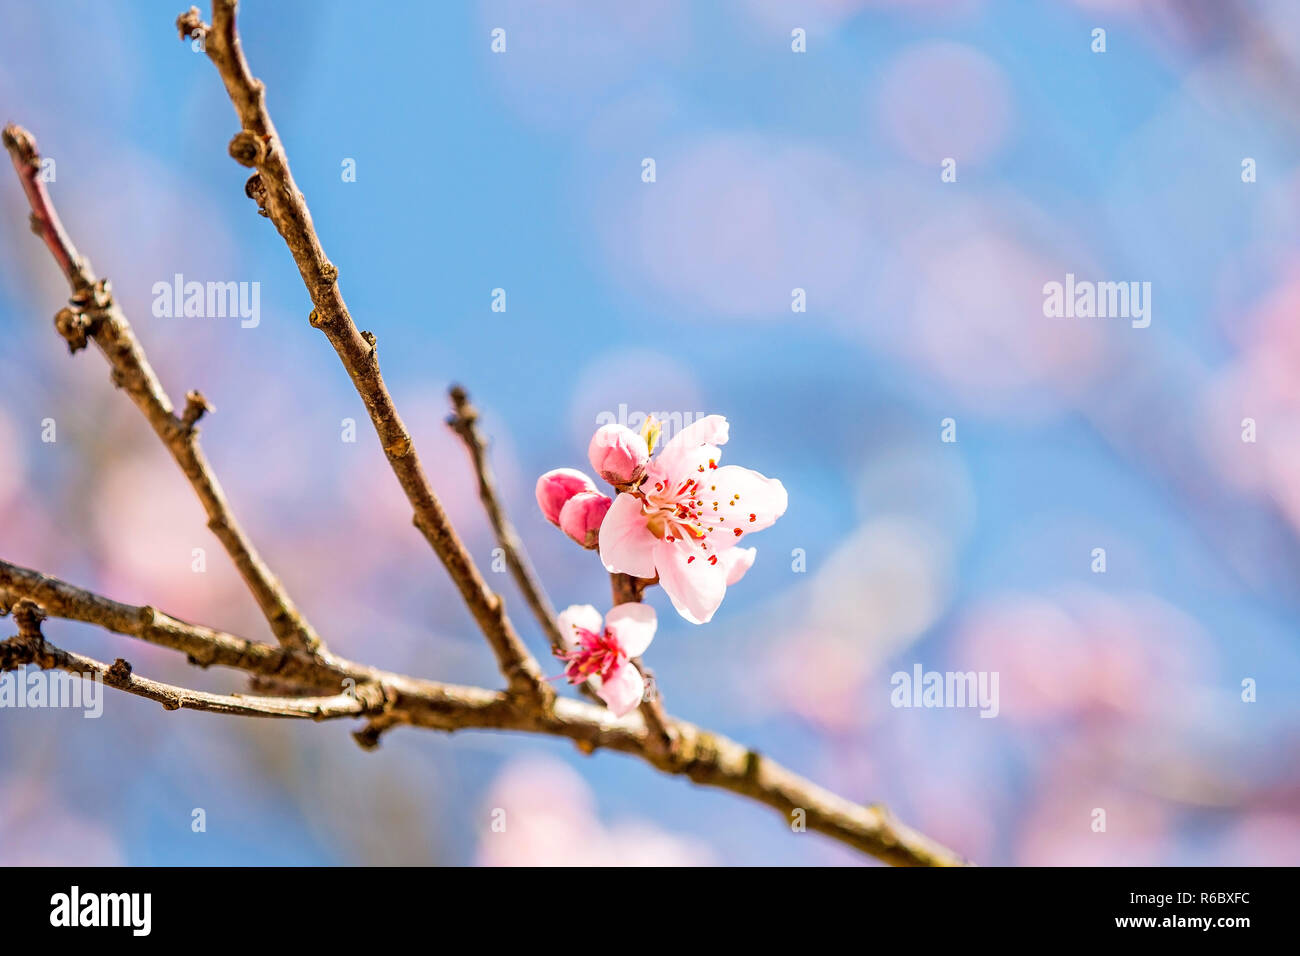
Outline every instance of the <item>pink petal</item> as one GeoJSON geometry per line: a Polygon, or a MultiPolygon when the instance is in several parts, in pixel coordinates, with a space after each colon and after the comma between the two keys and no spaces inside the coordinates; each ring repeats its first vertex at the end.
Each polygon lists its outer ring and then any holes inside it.
{"type": "Polygon", "coordinates": [[[618,641],[624,652],[630,658],[638,657],[648,648],[655,634],[657,623],[656,614],[652,607],[640,603],[628,602],[615,606],[606,616],[606,626],[618,641]]]}
{"type": "Polygon", "coordinates": [[[711,564],[701,549],[660,542],[655,549],[655,562],[661,585],[680,615],[691,623],[702,624],[710,620],[725,596],[727,572],[720,557],[716,564],[711,564]],[[690,556],[696,557],[694,561],[687,561],[690,556]]]}
{"type": "Polygon", "coordinates": [[[695,470],[701,457],[697,452],[703,448],[708,450],[702,456],[705,461],[712,459],[716,462],[720,455],[719,446],[726,443],[729,436],[729,426],[725,417],[718,415],[709,415],[684,428],[668,442],[654,461],[668,474],[675,476],[689,477],[686,472],[695,470]],[[686,458],[692,459],[688,466],[686,458]]]}
{"type": "Polygon", "coordinates": [[[729,439],[729,425],[725,417],[720,415],[708,415],[685,427],[674,436],[664,448],[664,453],[680,448],[690,448],[702,445],[724,445],[729,439]]]}
{"type": "Polygon", "coordinates": [[[655,573],[653,554],[658,540],[648,529],[639,499],[632,495],[620,493],[602,521],[599,534],[599,553],[605,568],[612,573],[622,573],[651,579],[655,573]]]}
{"type": "Polygon", "coordinates": [[[539,477],[535,487],[535,494],[539,507],[548,521],[558,525],[560,511],[565,503],[575,494],[586,491],[595,491],[596,487],[593,481],[580,471],[568,468],[559,468],[545,473],[539,477]]]}
{"type": "Polygon", "coordinates": [[[597,693],[615,716],[622,717],[638,707],[644,693],[644,681],[637,668],[629,662],[624,662],[614,670],[601,683],[597,693]]]}
{"type": "MultiPolygon", "coordinates": [[[[738,466],[732,465],[719,468],[713,473],[713,483],[717,490],[710,490],[706,498],[719,501],[719,513],[726,516],[725,533],[734,535],[734,529],[738,527],[746,534],[770,527],[785,512],[787,505],[787,492],[779,480],[766,477],[756,471],[738,466]],[[732,505],[734,494],[739,496],[732,505]]],[[[725,530],[720,527],[716,533],[723,534],[725,530]]]]}
{"type": "Polygon", "coordinates": [[[640,490],[648,494],[659,491],[657,484],[661,482],[664,490],[674,489],[687,479],[692,478],[702,481],[712,473],[721,451],[715,446],[706,445],[679,449],[672,455],[661,455],[651,460],[640,490]]]}
{"type": "Polygon", "coordinates": [[[599,634],[603,632],[604,625],[602,616],[592,605],[571,605],[559,614],[557,618],[557,624],[561,634],[567,646],[572,647],[576,645],[577,637],[576,630],[580,629],[599,634]]]}
{"type": "Polygon", "coordinates": [[[756,548],[751,547],[747,548],[733,547],[719,554],[719,564],[725,568],[727,587],[736,584],[745,574],[753,564],[756,557],[756,548]]]}

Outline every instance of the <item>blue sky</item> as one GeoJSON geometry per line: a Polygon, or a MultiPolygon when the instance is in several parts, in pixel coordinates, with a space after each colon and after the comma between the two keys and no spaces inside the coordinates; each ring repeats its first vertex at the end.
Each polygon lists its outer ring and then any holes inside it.
{"type": "MultiPolygon", "coordinates": [[[[384,374],[481,561],[491,552],[460,459],[441,433],[441,392],[460,380],[486,411],[509,504],[558,604],[603,600],[603,574],[535,514],[531,481],[546,468],[581,465],[597,412],[628,407],[724,413],[734,425],[726,459],[783,479],[791,509],[760,541],[759,563],[705,629],[677,620],[661,594],[654,659],[672,707],[898,810],[994,863],[1076,858],[1065,822],[1026,835],[1021,818],[1055,819],[1060,779],[1154,804],[1157,859],[1209,861],[1196,809],[1132,784],[1165,757],[1200,768],[1226,732],[1243,787],[1295,789],[1283,770],[1295,731],[1297,507],[1288,497],[1297,398],[1259,369],[1296,366],[1269,303],[1295,301],[1296,16],[1277,4],[1223,4],[1191,17],[1166,4],[1133,11],[1071,3],[785,4],[739,1],[636,9],[597,4],[244,3],[243,40],[356,323],[376,333],[384,374]],[[983,609],[1068,606],[1092,669],[1077,684],[1132,667],[1137,704],[993,721],[882,711],[889,671],[923,663],[1014,671],[1011,650],[979,643],[983,609]],[[1042,316],[1038,289],[1065,274],[1153,283],[1153,325],[1042,316]],[[831,642],[861,674],[833,719],[781,684],[802,641],[831,642]],[[1172,753],[1060,768],[1051,753],[1108,748],[1132,735],[1167,735],[1172,753]],[[939,753],[993,825],[987,833],[931,792],[945,772],[939,753]],[[1250,712],[1236,699],[1241,678],[1256,675],[1272,685],[1250,712]],[[1236,440],[1244,416],[1261,421],[1259,448],[1236,440]],[[791,28],[807,29],[807,53],[790,51],[791,28]],[[792,288],[807,289],[808,312],[790,312],[792,288]],[[1109,551],[1104,577],[1089,568],[1096,546],[1109,551]],[[1242,157],[1257,161],[1258,182],[1241,182],[1242,157]],[[492,28],[506,29],[507,52],[490,52],[492,28]],[[957,159],[957,183],[939,179],[944,157],[957,159]],[[952,417],[959,441],[940,442],[940,421],[952,417]],[[1091,30],[1107,29],[1107,51],[1092,52],[1091,30]],[[507,312],[490,310],[495,288],[506,289],[507,312]],[[656,182],[642,182],[643,158],[656,159],[656,182]],[[1208,703],[1163,706],[1180,693],[1208,703]]],[[[382,654],[460,679],[493,680],[467,623],[417,542],[388,563],[348,568],[364,540],[404,540],[399,507],[346,510],[374,440],[340,447],[337,422],[364,414],[334,356],[305,320],[311,305],[280,238],[243,195],[245,173],[225,152],[237,122],[212,65],[176,40],[170,4],[4,3],[0,114],[30,127],[59,168],[53,195],[76,242],[107,275],[174,395],[197,382],[219,408],[203,438],[260,541],[289,569],[306,548],[317,571],[281,571],[343,629],[393,592],[408,619],[382,654]],[[151,283],[181,274],[261,283],[261,326],[151,317],[151,283]],[[451,651],[430,649],[423,626],[451,635],[451,651]]],[[[0,191],[0,330],[6,343],[0,410],[22,444],[21,497],[0,505],[0,557],[136,588],[143,603],[161,579],[115,565],[95,500],[85,504],[79,474],[116,474],[118,456],[95,445],[96,432],[146,446],[108,392],[95,356],[67,360],[45,325],[62,295],[11,186],[0,191]],[[50,406],[80,423],[73,447],[42,448],[32,424],[50,406]],[[48,513],[58,535],[41,543],[16,508],[48,513]]],[[[312,748],[272,783],[245,767],[212,800],[244,806],[251,839],[195,848],[157,821],[191,802],[159,768],[183,755],[163,741],[111,813],[84,812],[134,862],[344,862],[397,852],[351,845],[334,831],[347,812],[304,813],[311,777],[376,766],[394,788],[446,774],[429,806],[410,809],[411,843],[441,862],[473,861],[481,836],[465,819],[528,740],[395,741],[389,763],[355,765],[343,734],[275,729],[262,754],[312,748]]],[[[634,817],[689,836],[723,862],[846,860],[790,840],[773,821],[611,757],[586,761],[549,742],[541,750],[582,772],[606,820],[634,817]]],[[[122,791],[110,766],[97,783],[77,779],[75,763],[42,769],[16,738],[0,734],[22,771],[95,803],[97,786],[122,791]]],[[[255,734],[196,725],[180,751],[219,748],[234,765],[255,734]]],[[[1257,851],[1248,798],[1221,825],[1226,856],[1257,851]]],[[[1300,847],[1294,797],[1286,798],[1283,845],[1300,847]]],[[[257,618],[219,603],[231,627],[257,618]]],[[[103,744],[77,726],[77,753],[103,744]]],[[[372,650],[352,634],[348,654],[372,650]]]]}

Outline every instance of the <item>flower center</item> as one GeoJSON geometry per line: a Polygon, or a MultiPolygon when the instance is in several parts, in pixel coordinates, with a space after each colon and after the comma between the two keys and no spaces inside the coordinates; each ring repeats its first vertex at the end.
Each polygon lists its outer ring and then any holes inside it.
{"type": "MultiPolygon", "coordinates": [[[[730,530],[738,539],[744,532],[742,528],[733,526],[743,519],[736,514],[740,494],[719,493],[716,485],[704,478],[690,477],[672,485],[665,480],[644,483],[640,489],[647,526],[656,537],[667,542],[682,542],[688,545],[698,544],[702,551],[709,551],[708,536],[722,530],[730,530]],[[728,513],[732,518],[733,527],[728,528],[728,513]]],[[[708,462],[708,469],[716,469],[716,461],[708,462]]],[[[710,555],[709,563],[716,563],[717,555],[710,555]]],[[[687,563],[695,561],[692,555],[687,563]]]]}
{"type": "Polygon", "coordinates": [[[565,674],[570,683],[578,684],[593,676],[599,676],[603,681],[627,657],[616,637],[607,628],[598,634],[581,628],[576,628],[577,645],[566,652],[556,651],[556,656],[567,663],[565,674]]]}
{"type": "Polygon", "coordinates": [[[703,503],[699,496],[697,479],[690,478],[683,481],[674,488],[666,485],[663,481],[657,481],[652,488],[645,488],[644,509],[648,527],[654,535],[662,540],[700,541],[704,538],[707,529],[704,523],[703,503]]]}

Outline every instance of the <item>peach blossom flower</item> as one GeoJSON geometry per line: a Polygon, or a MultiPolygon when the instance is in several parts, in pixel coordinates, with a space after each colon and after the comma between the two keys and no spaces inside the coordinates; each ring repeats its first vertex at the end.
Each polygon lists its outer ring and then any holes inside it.
{"type": "Polygon", "coordinates": [[[647,466],[645,477],[636,487],[617,496],[600,529],[600,556],[607,570],[643,578],[657,578],[677,610],[687,620],[697,624],[709,621],[722,601],[728,585],[738,581],[755,559],[753,549],[735,549],[744,536],[770,526],[785,512],[788,496],[781,482],[740,466],[719,467],[720,446],[728,441],[728,423],[722,415],[710,415],[681,430],[647,466]]]}
{"type": "Polygon", "coordinates": [[[652,641],[657,623],[654,609],[644,604],[628,602],[616,606],[603,618],[591,605],[572,605],[559,615],[558,624],[568,650],[556,654],[567,663],[565,675],[573,685],[586,680],[616,716],[622,717],[638,706],[644,694],[644,681],[638,669],[630,660],[642,654],[652,641]]]}

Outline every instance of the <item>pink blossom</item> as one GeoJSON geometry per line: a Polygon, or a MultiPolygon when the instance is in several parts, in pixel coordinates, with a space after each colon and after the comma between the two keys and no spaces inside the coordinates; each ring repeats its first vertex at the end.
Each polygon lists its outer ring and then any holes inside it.
{"type": "Polygon", "coordinates": [[[598,544],[599,529],[607,512],[612,504],[612,500],[603,493],[594,492],[580,492],[569,499],[560,511],[559,526],[570,538],[587,549],[595,549],[598,544]]]}
{"type": "Polygon", "coordinates": [[[568,468],[559,468],[545,473],[537,481],[535,492],[537,501],[542,512],[548,521],[558,526],[562,507],[575,495],[582,492],[594,492],[596,488],[595,484],[588,476],[577,470],[568,468]]]}
{"type": "Polygon", "coordinates": [[[650,452],[645,438],[625,426],[617,424],[609,424],[599,428],[592,437],[588,450],[588,458],[594,470],[611,485],[622,486],[638,482],[644,475],[650,452]]]}
{"type": "Polygon", "coordinates": [[[610,572],[658,579],[679,613],[694,624],[709,622],[724,597],[727,586],[738,581],[753,563],[755,550],[735,547],[746,535],[771,526],[785,511],[788,497],[781,482],[740,466],[718,467],[719,447],[728,440],[728,423],[724,417],[711,414],[680,431],[649,464],[640,485],[617,496],[600,529],[600,559],[610,572]]]}
{"type": "Polygon", "coordinates": [[[603,618],[591,605],[572,605],[559,615],[558,624],[568,650],[556,654],[567,663],[565,674],[570,683],[577,684],[587,680],[616,716],[622,717],[638,706],[644,694],[644,681],[638,669],[630,660],[641,655],[652,641],[657,623],[654,610],[647,605],[628,602],[616,606],[603,618]]]}

